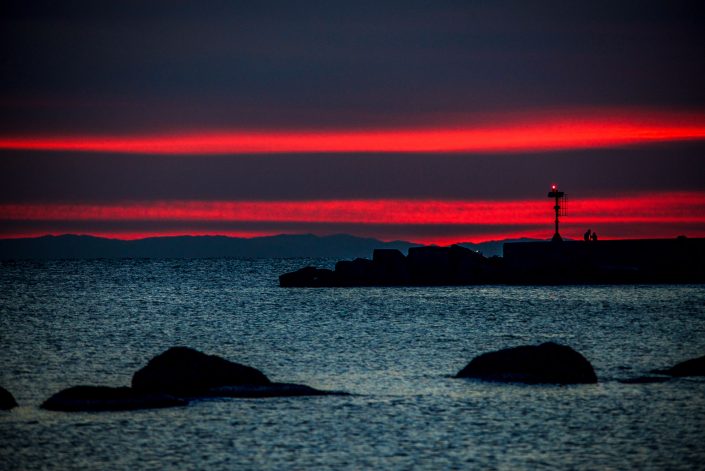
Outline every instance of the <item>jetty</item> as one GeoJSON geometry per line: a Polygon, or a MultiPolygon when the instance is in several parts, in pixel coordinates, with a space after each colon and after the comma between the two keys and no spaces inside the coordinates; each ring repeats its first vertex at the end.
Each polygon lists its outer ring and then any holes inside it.
{"type": "Polygon", "coordinates": [[[560,192],[554,184],[547,196],[555,199],[555,233],[550,241],[504,243],[502,257],[485,257],[480,253],[458,245],[446,247],[424,246],[409,248],[407,255],[396,249],[375,249],[370,260],[361,258],[336,262],[334,270],[310,266],[279,276],[280,287],[346,287],[369,286],[423,286],[501,284],[604,284],[705,283],[705,238],[690,238],[683,236],[667,239],[641,239],[597,240],[586,235],[584,241],[566,240],[559,234],[559,217],[565,214],[565,192],[560,192]]]}

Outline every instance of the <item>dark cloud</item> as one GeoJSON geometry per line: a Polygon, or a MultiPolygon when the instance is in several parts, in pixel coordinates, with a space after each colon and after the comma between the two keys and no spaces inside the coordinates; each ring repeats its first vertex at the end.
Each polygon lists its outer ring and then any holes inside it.
{"type": "Polygon", "coordinates": [[[44,202],[107,203],[114,201],[197,200],[288,200],[374,198],[480,199],[508,199],[541,198],[547,186],[556,181],[574,198],[618,195],[633,192],[669,191],[702,191],[705,187],[702,159],[705,152],[705,143],[694,142],[639,147],[532,154],[495,155],[327,155],[183,156],[86,154],[0,151],[0,203],[44,202]]]}
{"type": "Polygon", "coordinates": [[[704,108],[705,39],[702,2],[591,2],[575,3],[414,1],[400,2],[239,2],[134,1],[114,2],[77,1],[3,2],[0,33],[3,46],[0,56],[0,123],[4,132],[112,131],[229,126],[288,126],[371,125],[447,119],[448,114],[493,110],[590,105],[704,108]]]}

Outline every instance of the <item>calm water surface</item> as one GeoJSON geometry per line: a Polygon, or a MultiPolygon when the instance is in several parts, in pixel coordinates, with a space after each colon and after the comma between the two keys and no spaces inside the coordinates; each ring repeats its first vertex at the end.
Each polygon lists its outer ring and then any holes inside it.
{"type": "Polygon", "coordinates": [[[22,407],[0,414],[0,469],[136,469],[433,468],[703,469],[705,465],[705,378],[680,379],[661,384],[625,385],[617,381],[705,353],[705,286],[476,287],[321,289],[283,289],[277,287],[277,275],[311,263],[321,266],[332,265],[331,260],[152,260],[15,262],[0,264],[0,384],[13,393],[22,407]],[[133,372],[155,355],[174,345],[186,345],[258,368],[275,381],[302,382],[318,388],[344,390],[356,395],[343,397],[202,400],[185,408],[131,412],[70,414],[38,410],[39,404],[56,391],[76,384],[128,385],[133,372]],[[474,356],[489,350],[552,340],[572,346],[593,362],[601,384],[568,387],[508,385],[450,378],[474,356]]]}

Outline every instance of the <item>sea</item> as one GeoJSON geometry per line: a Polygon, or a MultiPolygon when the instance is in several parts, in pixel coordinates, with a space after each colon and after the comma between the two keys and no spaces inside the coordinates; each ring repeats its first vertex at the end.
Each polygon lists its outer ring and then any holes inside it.
{"type": "Polygon", "coordinates": [[[384,288],[278,288],[278,275],[308,265],[332,267],[334,259],[122,259],[1,262],[0,269],[0,384],[14,394],[21,407],[0,414],[0,469],[162,470],[337,469],[705,469],[705,378],[682,378],[656,384],[626,384],[619,382],[705,353],[705,285],[388,287],[384,288]],[[272,381],[303,383],[321,389],[350,392],[349,396],[242,399],[223,398],[193,401],[188,407],[125,412],[69,413],[44,411],[38,407],[49,395],[74,385],[129,386],[132,374],[151,358],[172,346],[187,346],[261,369],[272,381]],[[498,349],[548,341],[572,346],[594,365],[599,384],[568,386],[507,384],[453,378],[474,356],[498,349]]]}

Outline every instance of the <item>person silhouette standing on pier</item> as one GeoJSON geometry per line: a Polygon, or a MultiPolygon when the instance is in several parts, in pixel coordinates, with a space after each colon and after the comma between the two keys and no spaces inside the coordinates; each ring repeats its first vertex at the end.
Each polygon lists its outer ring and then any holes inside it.
{"type": "Polygon", "coordinates": [[[584,240],[585,242],[589,242],[591,238],[591,229],[588,229],[584,234],[584,240]]]}
{"type": "Polygon", "coordinates": [[[591,234],[590,238],[592,242],[596,242],[598,240],[598,236],[597,236],[596,232],[592,232],[592,236],[591,234]]]}

